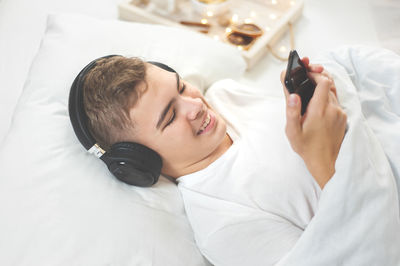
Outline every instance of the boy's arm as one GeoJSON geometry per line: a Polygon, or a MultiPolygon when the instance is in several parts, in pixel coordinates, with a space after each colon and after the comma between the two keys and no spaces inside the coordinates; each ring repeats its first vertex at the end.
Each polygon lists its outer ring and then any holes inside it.
{"type": "MultiPolygon", "coordinates": [[[[296,94],[289,94],[285,87],[283,79],[286,72],[282,72],[281,81],[284,87],[284,91],[286,98],[286,117],[287,121],[286,128],[286,134],[293,150],[301,156],[310,172],[322,189],[335,172],[335,164],[345,132],[347,117],[337,101],[335,84],[330,76],[325,72],[321,66],[310,65],[309,68],[311,70],[310,74],[316,83],[316,86],[314,94],[303,117],[300,115],[301,107],[300,97],[296,94]]],[[[308,58],[305,63],[308,65],[308,58]]]]}

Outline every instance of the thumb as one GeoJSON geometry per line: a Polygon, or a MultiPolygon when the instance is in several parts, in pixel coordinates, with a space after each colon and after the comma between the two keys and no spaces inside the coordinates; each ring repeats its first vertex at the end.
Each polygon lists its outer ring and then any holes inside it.
{"type": "Polygon", "coordinates": [[[300,98],[297,94],[293,93],[292,92],[287,99],[286,110],[286,133],[288,137],[290,140],[294,140],[296,137],[300,136],[301,130],[301,103],[300,98]]]}

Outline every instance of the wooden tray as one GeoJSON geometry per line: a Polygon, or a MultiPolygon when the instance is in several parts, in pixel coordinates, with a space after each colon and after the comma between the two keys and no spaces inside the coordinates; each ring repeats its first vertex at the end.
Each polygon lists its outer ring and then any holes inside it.
{"type": "Polygon", "coordinates": [[[168,13],[164,10],[158,10],[156,6],[150,2],[150,4],[134,4],[138,1],[125,2],[118,5],[120,19],[139,22],[161,24],[170,26],[202,31],[208,36],[213,39],[227,43],[240,49],[249,69],[263,56],[268,52],[268,44],[273,45],[288,29],[289,23],[294,23],[301,15],[305,0],[231,0],[231,5],[228,12],[223,15],[217,16],[210,14],[201,15],[194,9],[190,0],[177,0],[175,11],[168,13]],[[252,23],[258,26],[262,31],[262,35],[256,38],[248,45],[237,45],[231,44],[228,40],[228,36],[235,26],[243,23],[252,23]],[[204,24],[200,27],[183,25],[181,21],[186,21],[204,24]],[[227,18],[230,24],[226,25],[227,18]]]}

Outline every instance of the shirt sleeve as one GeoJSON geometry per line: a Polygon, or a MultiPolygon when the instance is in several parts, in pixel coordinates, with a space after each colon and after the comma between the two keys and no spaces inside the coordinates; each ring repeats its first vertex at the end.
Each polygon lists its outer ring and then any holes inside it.
{"type": "Polygon", "coordinates": [[[303,230],[284,218],[265,211],[242,205],[234,202],[228,201],[188,190],[181,189],[188,217],[194,231],[196,241],[203,255],[212,263],[217,266],[236,266],[250,265],[254,266],[261,265],[266,266],[275,264],[287,254],[295,244],[302,234],[303,230]]]}

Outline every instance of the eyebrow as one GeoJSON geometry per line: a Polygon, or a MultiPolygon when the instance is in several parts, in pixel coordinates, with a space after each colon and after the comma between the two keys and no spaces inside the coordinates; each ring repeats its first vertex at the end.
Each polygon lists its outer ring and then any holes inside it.
{"type": "MultiPolygon", "coordinates": [[[[176,99],[174,98],[172,99],[171,99],[165,108],[164,108],[159,117],[159,119],[157,123],[156,127],[158,130],[160,126],[164,120],[166,116],[166,115],[174,102],[175,102],[176,99]]],[[[179,91],[180,78],[177,72],[176,74],[177,86],[177,90],[179,91]]]]}

